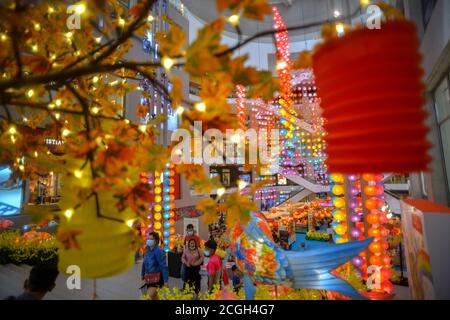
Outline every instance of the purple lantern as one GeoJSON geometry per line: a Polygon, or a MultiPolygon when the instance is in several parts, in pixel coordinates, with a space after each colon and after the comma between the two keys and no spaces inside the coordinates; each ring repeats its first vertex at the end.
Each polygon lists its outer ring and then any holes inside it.
{"type": "Polygon", "coordinates": [[[354,266],[359,268],[360,267],[364,264],[364,261],[362,257],[361,256],[357,256],[352,259],[352,262],[354,266]]]}
{"type": "Polygon", "coordinates": [[[349,207],[352,209],[354,209],[358,207],[358,202],[356,198],[351,198],[349,202],[349,207]]]}
{"type": "Polygon", "coordinates": [[[350,194],[353,196],[354,196],[358,195],[359,191],[359,189],[355,186],[351,186],[349,189],[350,194]]]}
{"type": "Polygon", "coordinates": [[[355,227],[351,229],[350,234],[354,239],[359,239],[357,238],[361,237],[362,233],[360,229],[356,227],[355,227]]]}
{"type": "Polygon", "coordinates": [[[361,221],[361,217],[357,214],[353,213],[354,214],[351,214],[350,218],[351,222],[356,223],[361,221]]]}

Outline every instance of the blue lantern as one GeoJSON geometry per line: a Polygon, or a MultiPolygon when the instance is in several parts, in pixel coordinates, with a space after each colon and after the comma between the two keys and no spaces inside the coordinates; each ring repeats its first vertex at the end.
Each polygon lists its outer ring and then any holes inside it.
{"type": "Polygon", "coordinates": [[[163,225],[165,229],[171,228],[170,227],[170,222],[169,221],[165,221],[163,225]]]}

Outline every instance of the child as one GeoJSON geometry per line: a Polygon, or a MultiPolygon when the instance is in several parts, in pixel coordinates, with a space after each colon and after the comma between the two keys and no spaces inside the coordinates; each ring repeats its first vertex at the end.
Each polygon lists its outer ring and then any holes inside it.
{"type": "Polygon", "coordinates": [[[238,294],[243,285],[243,275],[242,271],[239,270],[236,265],[233,265],[231,269],[233,274],[232,282],[233,284],[234,291],[238,294]]]}
{"type": "Polygon", "coordinates": [[[205,243],[204,256],[209,258],[206,268],[208,275],[208,289],[211,293],[215,285],[221,285],[222,271],[222,261],[220,257],[216,254],[217,244],[214,240],[209,240],[205,243]]]}

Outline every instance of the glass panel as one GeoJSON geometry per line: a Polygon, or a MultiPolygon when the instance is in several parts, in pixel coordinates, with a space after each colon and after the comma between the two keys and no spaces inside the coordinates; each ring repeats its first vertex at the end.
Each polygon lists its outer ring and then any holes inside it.
{"type": "Polygon", "coordinates": [[[443,80],[436,90],[434,95],[435,103],[436,107],[437,119],[439,123],[446,119],[446,118],[450,116],[450,97],[448,81],[445,77],[443,80]]]}
{"type": "Polygon", "coordinates": [[[22,198],[22,181],[16,178],[12,178],[12,172],[9,167],[5,166],[0,166],[0,219],[10,215],[18,214],[20,210],[22,198]]]}
{"type": "MultiPolygon", "coordinates": [[[[447,178],[448,185],[450,185],[450,119],[444,122],[441,126],[442,143],[442,147],[444,155],[445,163],[447,178]]],[[[450,188],[449,186],[448,193],[449,195],[450,193],[450,188]]]]}

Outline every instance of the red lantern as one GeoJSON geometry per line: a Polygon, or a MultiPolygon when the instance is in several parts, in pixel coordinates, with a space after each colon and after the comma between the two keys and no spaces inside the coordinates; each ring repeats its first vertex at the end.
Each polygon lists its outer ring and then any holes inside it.
{"type": "Polygon", "coordinates": [[[391,259],[388,255],[384,255],[383,258],[383,264],[387,266],[391,264],[391,259]]]}
{"type": "Polygon", "coordinates": [[[421,59],[419,51],[419,43],[414,23],[407,21],[387,21],[381,29],[373,30],[362,28],[349,32],[344,36],[327,42],[313,55],[313,65],[324,118],[327,120],[324,127],[328,134],[326,139],[328,156],[327,163],[330,172],[338,172],[346,174],[372,172],[396,172],[400,173],[420,171],[426,171],[431,158],[426,154],[431,145],[425,140],[428,130],[425,125],[426,114],[423,108],[425,100],[423,94],[425,87],[422,81],[423,71],[420,67],[421,59]]]}
{"type": "Polygon", "coordinates": [[[390,281],[386,281],[382,283],[382,287],[385,292],[389,294],[392,294],[394,290],[394,287],[390,281]]]}

